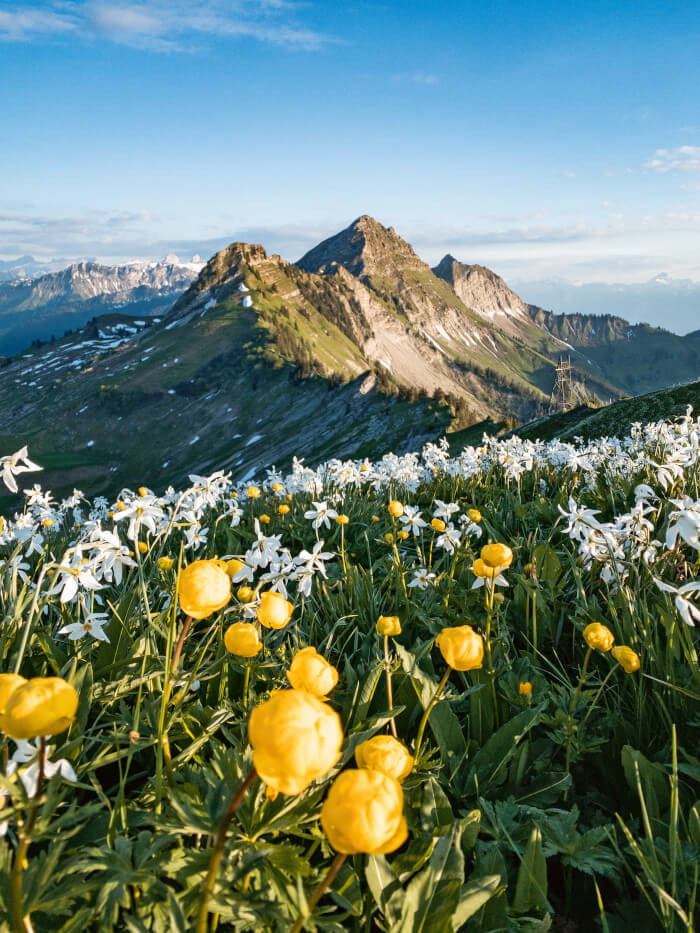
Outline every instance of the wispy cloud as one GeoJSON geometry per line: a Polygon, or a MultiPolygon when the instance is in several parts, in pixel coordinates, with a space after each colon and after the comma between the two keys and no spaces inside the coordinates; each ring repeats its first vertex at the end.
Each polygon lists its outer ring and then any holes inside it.
{"type": "Polygon", "coordinates": [[[684,145],[673,149],[657,149],[653,158],[644,164],[646,169],[659,174],[674,173],[695,173],[700,172],[700,147],[684,145]]]}
{"type": "Polygon", "coordinates": [[[50,37],[58,39],[66,37],[105,40],[133,47],[163,52],[194,51],[202,40],[228,38],[246,38],[302,50],[316,50],[339,40],[298,23],[297,17],[301,5],[282,0],[177,0],[40,0],[33,4],[12,4],[0,11],[0,41],[31,41],[50,37]]]}

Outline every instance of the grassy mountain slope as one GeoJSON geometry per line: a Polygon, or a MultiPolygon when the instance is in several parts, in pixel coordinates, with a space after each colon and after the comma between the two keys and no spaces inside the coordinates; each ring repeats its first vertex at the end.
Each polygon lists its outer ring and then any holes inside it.
{"type": "Polygon", "coordinates": [[[624,319],[608,315],[573,315],[557,314],[530,306],[532,320],[569,344],[575,350],[589,360],[626,392],[635,394],[665,387],[672,381],[682,382],[698,378],[700,374],[700,342],[674,334],[664,329],[644,324],[633,325],[624,319]]]}

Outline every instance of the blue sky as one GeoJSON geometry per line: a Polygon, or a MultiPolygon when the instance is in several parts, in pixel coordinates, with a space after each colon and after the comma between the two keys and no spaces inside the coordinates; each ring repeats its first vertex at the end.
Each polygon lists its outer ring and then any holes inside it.
{"type": "Polygon", "coordinates": [[[205,257],[232,239],[255,240],[290,260],[365,212],[394,227],[431,263],[449,251],[466,262],[483,262],[514,281],[560,277],[574,281],[643,282],[659,272],[700,281],[700,7],[697,3],[603,2],[296,2],[292,0],[41,0],[13,3],[0,3],[0,259],[29,253],[42,257],[126,259],[198,252],[205,257]]]}

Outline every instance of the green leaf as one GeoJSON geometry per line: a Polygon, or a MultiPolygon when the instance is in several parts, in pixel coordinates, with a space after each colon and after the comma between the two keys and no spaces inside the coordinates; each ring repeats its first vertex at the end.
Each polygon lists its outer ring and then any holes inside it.
{"type": "Polygon", "coordinates": [[[387,861],[385,856],[369,856],[365,870],[365,876],[374,900],[391,929],[400,919],[403,907],[404,897],[404,892],[399,879],[387,861]]]}
{"type": "Polygon", "coordinates": [[[548,910],[547,893],[547,880],[546,861],[542,845],[542,834],[536,825],[532,830],[519,868],[513,905],[513,909],[518,912],[525,912],[534,909],[548,910]]]}
{"type": "Polygon", "coordinates": [[[461,890],[457,907],[452,918],[452,930],[456,933],[461,929],[468,919],[474,915],[495,893],[501,882],[501,875],[488,875],[464,885],[461,890]]]}
{"type": "Polygon", "coordinates": [[[640,783],[647,811],[651,820],[659,820],[662,811],[668,810],[670,790],[669,777],[661,766],[651,762],[640,752],[625,744],[622,750],[622,763],[627,784],[634,793],[638,793],[638,783],[640,783]],[[639,782],[637,776],[637,768],[639,775],[639,782]]]}
{"type": "Polygon", "coordinates": [[[517,715],[493,734],[472,759],[471,766],[464,784],[465,793],[483,792],[488,786],[503,783],[507,776],[507,765],[516,753],[519,743],[542,718],[542,714],[537,710],[528,709],[517,715]]]}
{"type": "Polygon", "coordinates": [[[451,927],[451,919],[457,907],[464,878],[464,860],[460,845],[461,830],[455,825],[449,835],[439,837],[427,866],[413,878],[407,888],[400,921],[391,933],[442,933],[451,927]]]}
{"type": "MultiPolygon", "coordinates": [[[[436,704],[429,717],[429,725],[438,744],[443,762],[448,763],[453,757],[460,761],[466,757],[467,750],[463,730],[458,718],[446,702],[442,701],[436,704]]],[[[397,643],[396,652],[420,702],[424,710],[427,708],[438,686],[438,681],[432,678],[418,667],[415,656],[397,643]]]]}

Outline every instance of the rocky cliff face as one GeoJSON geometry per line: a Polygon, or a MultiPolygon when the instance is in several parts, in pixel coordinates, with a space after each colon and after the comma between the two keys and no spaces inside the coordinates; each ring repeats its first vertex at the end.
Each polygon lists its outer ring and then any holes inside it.
{"type": "Polygon", "coordinates": [[[487,268],[479,265],[468,265],[458,261],[448,253],[432,271],[440,278],[448,282],[457,295],[467,306],[481,315],[491,320],[500,315],[508,317],[523,317],[527,315],[527,306],[506,284],[502,278],[487,268]]]}

